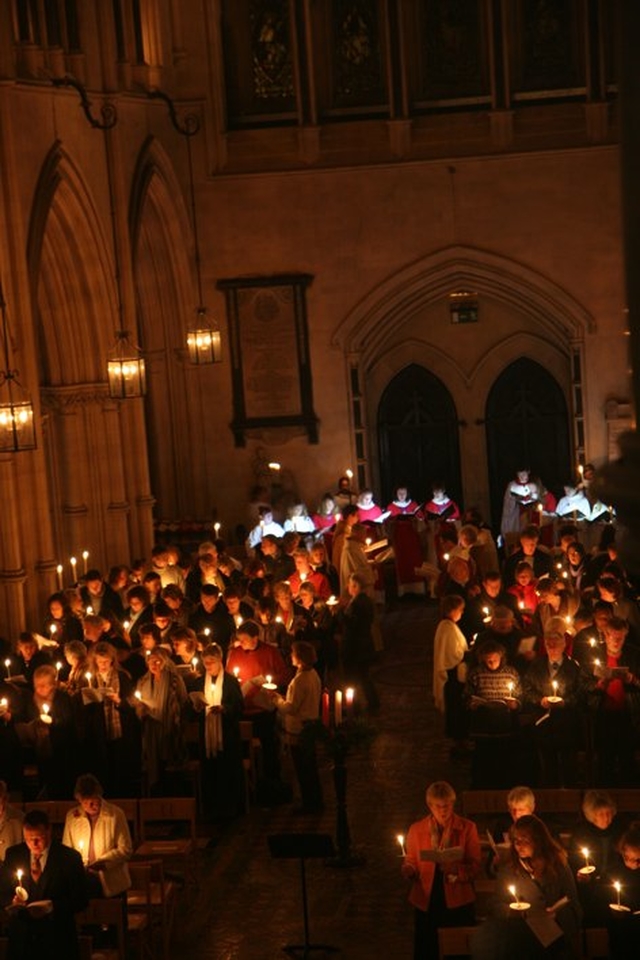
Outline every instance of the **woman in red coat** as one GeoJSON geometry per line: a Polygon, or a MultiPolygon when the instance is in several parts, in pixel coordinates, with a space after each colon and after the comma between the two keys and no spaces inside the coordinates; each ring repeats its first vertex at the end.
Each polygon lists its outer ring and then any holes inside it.
{"type": "Polygon", "coordinates": [[[428,816],[412,824],[407,837],[405,858],[402,867],[402,877],[412,881],[409,898],[415,910],[414,960],[438,956],[437,932],[439,927],[466,926],[475,923],[475,892],[473,882],[481,869],[480,844],[476,824],[454,813],[455,793],[451,785],[444,781],[436,781],[427,788],[426,802],[430,812],[428,816]]]}

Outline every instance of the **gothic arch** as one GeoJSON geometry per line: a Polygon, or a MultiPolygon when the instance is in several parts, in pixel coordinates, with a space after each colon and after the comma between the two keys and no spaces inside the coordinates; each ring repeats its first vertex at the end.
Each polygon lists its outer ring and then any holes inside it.
{"type": "Polygon", "coordinates": [[[115,328],[116,296],[112,255],[102,229],[95,204],[78,169],[60,143],[56,143],[44,162],[34,196],[30,221],[27,252],[39,346],[40,380],[42,386],[66,386],[104,381],[106,353],[115,328]]]}
{"type": "Polygon", "coordinates": [[[150,368],[148,394],[145,407],[151,475],[160,517],[192,516],[194,511],[209,509],[208,504],[198,502],[192,472],[184,469],[196,449],[202,451],[202,461],[211,455],[203,449],[202,428],[207,418],[202,392],[206,371],[190,370],[186,358],[186,332],[188,320],[194,315],[197,295],[194,275],[193,234],[182,185],[166,152],[155,138],[149,138],[141,150],[133,180],[129,213],[129,223],[141,342],[150,368]],[[184,411],[179,419],[174,415],[177,408],[184,411]]]}
{"type": "Polygon", "coordinates": [[[365,370],[380,357],[397,337],[398,329],[409,317],[450,293],[452,289],[470,289],[492,297],[533,318],[542,335],[566,351],[571,342],[581,341],[587,332],[595,332],[595,320],[589,312],[562,287],[523,264],[492,252],[465,246],[452,246],[444,248],[413,264],[383,282],[357,304],[334,331],[332,342],[349,352],[360,354],[365,370]]]}

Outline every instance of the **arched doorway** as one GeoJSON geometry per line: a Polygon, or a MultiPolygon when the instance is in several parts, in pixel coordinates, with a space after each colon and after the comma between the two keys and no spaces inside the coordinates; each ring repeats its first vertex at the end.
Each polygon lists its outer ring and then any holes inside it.
{"type": "Polygon", "coordinates": [[[412,496],[419,502],[430,498],[430,483],[437,479],[444,482],[451,498],[460,501],[461,488],[457,414],[451,394],[440,380],[424,368],[415,363],[403,368],[390,382],[382,394],[378,409],[378,429],[381,495],[385,502],[390,501],[395,485],[400,482],[406,483],[412,496]]]}
{"type": "Polygon", "coordinates": [[[563,486],[572,475],[569,424],[566,400],[560,385],[540,364],[526,358],[520,358],[509,365],[495,381],[489,393],[486,408],[486,428],[492,517],[494,526],[499,525],[504,489],[519,467],[529,467],[533,476],[538,476],[547,488],[557,496],[561,495],[563,486]]]}

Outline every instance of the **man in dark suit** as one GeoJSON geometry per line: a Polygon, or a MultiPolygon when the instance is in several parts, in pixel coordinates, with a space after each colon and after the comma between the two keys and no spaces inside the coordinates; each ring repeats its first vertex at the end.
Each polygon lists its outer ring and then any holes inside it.
{"type": "Polygon", "coordinates": [[[8,960],[41,960],[42,956],[63,957],[67,960],[76,960],[79,954],[75,915],[87,906],[88,900],[85,872],[80,854],[52,838],[50,823],[46,812],[35,809],[26,814],[23,823],[23,842],[8,848],[2,869],[0,884],[2,902],[8,913],[8,960]]]}

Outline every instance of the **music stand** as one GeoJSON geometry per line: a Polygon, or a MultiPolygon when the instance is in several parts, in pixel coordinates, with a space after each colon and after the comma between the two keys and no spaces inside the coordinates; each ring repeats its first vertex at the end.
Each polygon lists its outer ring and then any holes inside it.
{"type": "Polygon", "coordinates": [[[309,927],[305,864],[305,859],[326,859],[336,856],[331,836],[327,834],[307,833],[287,833],[268,836],[268,842],[271,855],[274,859],[300,859],[300,872],[304,928],[304,944],[289,944],[283,947],[283,951],[293,957],[301,957],[306,960],[313,951],[322,951],[326,953],[336,953],[340,950],[334,946],[323,944],[311,944],[309,940],[309,927]]]}

